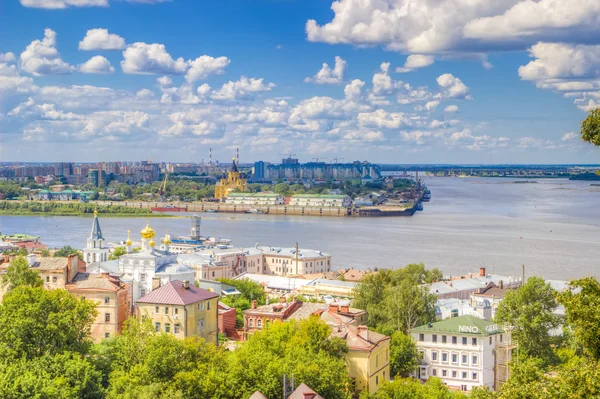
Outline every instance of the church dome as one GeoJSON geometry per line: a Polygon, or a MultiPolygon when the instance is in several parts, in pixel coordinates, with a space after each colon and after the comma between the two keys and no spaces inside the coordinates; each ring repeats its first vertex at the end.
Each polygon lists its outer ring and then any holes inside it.
{"type": "Polygon", "coordinates": [[[130,237],[130,230],[128,230],[128,237],[125,243],[127,246],[131,246],[133,243],[130,237]]]}
{"type": "Polygon", "coordinates": [[[154,238],[156,234],[154,229],[151,228],[148,222],[145,228],[141,230],[141,237],[146,239],[150,238],[154,238]]]}
{"type": "Polygon", "coordinates": [[[149,246],[153,247],[157,244],[156,243],[153,239],[149,242],[149,246]]]}

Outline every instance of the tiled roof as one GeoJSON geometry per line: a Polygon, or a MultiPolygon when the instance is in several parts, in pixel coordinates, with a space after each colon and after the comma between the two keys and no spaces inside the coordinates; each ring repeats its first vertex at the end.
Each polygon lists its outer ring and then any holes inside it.
{"type": "Polygon", "coordinates": [[[250,399],[268,399],[267,397],[260,392],[259,391],[255,391],[249,398],[250,399]]]}
{"type": "Polygon", "coordinates": [[[449,333],[467,335],[474,335],[487,336],[505,332],[496,324],[470,315],[465,315],[463,316],[455,317],[426,325],[419,326],[413,329],[412,332],[421,333],[449,333]]]}
{"type": "Polygon", "coordinates": [[[288,399],[325,399],[320,395],[318,394],[304,383],[301,383],[295,391],[289,396],[288,395],[288,399]]]}
{"type": "Polygon", "coordinates": [[[115,292],[125,288],[125,285],[117,279],[101,275],[103,274],[78,273],[73,280],[73,283],[68,286],[72,289],[82,289],[111,291],[115,292]]]}
{"type": "Polygon", "coordinates": [[[345,339],[349,348],[356,350],[366,350],[370,351],[375,346],[381,342],[390,339],[390,337],[367,329],[366,327],[362,326],[357,327],[352,325],[342,326],[334,327],[333,335],[345,339]]]}
{"type": "Polygon", "coordinates": [[[174,280],[163,286],[152,291],[137,301],[139,303],[165,304],[174,305],[187,305],[213,298],[217,298],[218,294],[202,289],[190,284],[188,290],[182,286],[182,281],[174,280]]]}
{"type": "Polygon", "coordinates": [[[68,258],[63,257],[53,258],[49,257],[45,257],[40,259],[36,264],[38,270],[61,270],[67,267],[68,263],[68,258]]]}

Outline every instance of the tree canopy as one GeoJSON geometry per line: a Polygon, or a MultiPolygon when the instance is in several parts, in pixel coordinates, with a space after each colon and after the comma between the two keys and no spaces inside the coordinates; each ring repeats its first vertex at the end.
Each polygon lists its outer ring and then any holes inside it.
{"type": "Polygon", "coordinates": [[[590,111],[588,116],[582,121],[580,134],[583,141],[590,143],[596,146],[600,146],[600,108],[597,108],[590,111]]]}
{"type": "Polygon", "coordinates": [[[6,274],[2,275],[2,284],[6,286],[7,290],[11,290],[19,286],[41,287],[43,283],[38,271],[30,268],[28,260],[22,256],[17,256],[8,267],[6,271],[6,274]]]}

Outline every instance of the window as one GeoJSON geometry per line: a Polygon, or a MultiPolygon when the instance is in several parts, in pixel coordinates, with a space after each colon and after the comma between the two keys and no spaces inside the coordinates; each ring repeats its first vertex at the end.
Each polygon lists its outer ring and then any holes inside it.
{"type": "Polygon", "coordinates": [[[211,301],[207,302],[207,310],[210,310],[210,302],[211,301]]]}
{"type": "Polygon", "coordinates": [[[248,322],[248,326],[251,328],[255,327],[254,326],[254,321],[253,319],[249,319],[248,322]]]}
{"type": "Polygon", "coordinates": [[[432,359],[433,361],[437,361],[438,357],[438,353],[436,352],[432,352],[432,359]]]}
{"type": "Polygon", "coordinates": [[[262,327],[262,319],[258,319],[257,322],[257,328],[261,329],[262,327]]]}
{"type": "Polygon", "coordinates": [[[457,344],[457,338],[458,337],[454,336],[452,338],[452,344],[455,345],[457,344]]]}
{"type": "Polygon", "coordinates": [[[174,308],[174,314],[177,315],[178,315],[178,308],[174,308]]]}
{"type": "Polygon", "coordinates": [[[106,332],[104,335],[104,338],[109,338],[110,337],[110,333],[106,332]]]}
{"type": "Polygon", "coordinates": [[[467,345],[468,341],[467,343],[468,340],[467,337],[462,337],[462,343],[463,345],[467,345]]]}
{"type": "Polygon", "coordinates": [[[447,376],[447,370],[442,370],[442,376],[445,377],[447,376]]]}
{"type": "Polygon", "coordinates": [[[419,341],[424,341],[424,334],[419,334],[419,341]]]}
{"type": "Polygon", "coordinates": [[[170,308],[166,307],[164,309],[165,314],[168,314],[169,313],[169,309],[170,308]]]}
{"type": "Polygon", "coordinates": [[[158,314],[159,312],[159,308],[157,305],[155,308],[155,313],[158,314]]]}
{"type": "Polygon", "coordinates": [[[197,305],[197,309],[198,311],[203,310],[204,310],[204,302],[199,302],[197,305]]]}
{"type": "Polygon", "coordinates": [[[489,340],[489,345],[492,345],[492,337],[490,337],[489,340]]]}
{"type": "Polygon", "coordinates": [[[46,276],[46,282],[50,282],[50,277],[48,276],[46,276]]]}
{"type": "Polygon", "coordinates": [[[472,355],[472,363],[473,365],[477,365],[478,359],[478,357],[474,355],[473,357],[472,355]]]}
{"type": "Polygon", "coordinates": [[[468,355],[464,354],[462,356],[462,363],[464,364],[468,364],[468,355]]]}
{"type": "Polygon", "coordinates": [[[467,372],[463,372],[462,374],[462,378],[465,379],[469,378],[468,377],[468,373],[467,372]]]}
{"type": "Polygon", "coordinates": [[[447,341],[447,337],[444,335],[442,335],[442,342],[444,345],[447,341]]]}
{"type": "Polygon", "coordinates": [[[472,338],[472,345],[477,345],[477,338],[472,338]]]}
{"type": "Polygon", "coordinates": [[[442,353],[442,362],[447,362],[448,360],[448,354],[446,353],[442,353]]]}
{"type": "Polygon", "coordinates": [[[197,330],[201,331],[204,327],[204,319],[202,319],[197,321],[197,330]]]}
{"type": "Polygon", "coordinates": [[[155,330],[156,332],[160,332],[161,324],[160,322],[155,322],[155,330]]]}
{"type": "Polygon", "coordinates": [[[166,333],[170,333],[170,325],[169,323],[165,323],[165,331],[166,333]]]}
{"type": "Polygon", "coordinates": [[[452,371],[452,378],[457,378],[457,371],[452,371]]]}
{"type": "Polygon", "coordinates": [[[204,329],[205,325],[204,318],[200,320],[201,328],[204,329]]]}
{"type": "Polygon", "coordinates": [[[140,276],[140,280],[143,282],[145,282],[147,277],[146,273],[141,273],[140,276]]]}
{"type": "Polygon", "coordinates": [[[376,385],[378,385],[378,376],[376,376],[376,385]]]}
{"type": "Polygon", "coordinates": [[[52,277],[52,282],[55,283],[57,282],[57,277],[55,276],[52,277]]]}
{"type": "Polygon", "coordinates": [[[472,373],[472,378],[473,380],[477,380],[478,378],[478,374],[476,373],[472,373]]]}
{"type": "Polygon", "coordinates": [[[104,299],[104,303],[107,304],[111,303],[110,302],[110,297],[105,297],[104,299]]]}
{"type": "Polygon", "coordinates": [[[500,337],[500,342],[503,342],[503,334],[501,334],[500,337]]]}
{"type": "Polygon", "coordinates": [[[212,271],[212,277],[215,277],[215,273],[216,272],[212,271]]]}
{"type": "Polygon", "coordinates": [[[458,361],[458,355],[456,354],[452,354],[452,363],[457,363],[458,361]]]}
{"type": "Polygon", "coordinates": [[[105,322],[110,322],[110,313],[105,313],[105,322]]]}
{"type": "Polygon", "coordinates": [[[142,297],[146,295],[146,290],[145,288],[141,288],[141,291],[140,292],[142,297]]]}
{"type": "Polygon", "coordinates": [[[175,324],[174,327],[174,334],[179,334],[180,332],[180,324],[175,324]]]}
{"type": "Polygon", "coordinates": [[[437,376],[437,369],[433,369],[432,372],[432,376],[437,376]]]}
{"type": "Polygon", "coordinates": [[[433,334],[435,335],[432,335],[432,342],[436,343],[437,341],[437,335],[433,334]]]}

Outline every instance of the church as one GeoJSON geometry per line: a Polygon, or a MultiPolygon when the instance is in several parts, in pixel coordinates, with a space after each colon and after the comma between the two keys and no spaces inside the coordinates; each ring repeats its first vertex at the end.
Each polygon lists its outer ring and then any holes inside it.
{"type": "Polygon", "coordinates": [[[238,169],[235,158],[233,158],[233,163],[232,170],[228,172],[227,177],[222,179],[216,184],[215,189],[215,198],[222,199],[226,198],[229,194],[237,189],[243,192],[248,192],[247,179],[243,178],[241,174],[238,169]]]}
{"type": "Polygon", "coordinates": [[[153,290],[172,281],[177,280],[194,282],[195,275],[193,270],[187,266],[177,263],[177,254],[170,253],[169,248],[171,243],[170,236],[166,235],[161,246],[157,249],[155,240],[156,232],[150,227],[149,219],[146,225],[141,231],[141,250],[137,252],[132,251],[133,242],[128,231],[128,238],[126,242],[127,253],[117,260],[109,261],[108,257],[109,249],[104,247],[97,212],[95,213],[92,232],[84,250],[84,260],[90,259],[87,268],[88,273],[108,273],[119,278],[124,282],[132,284],[134,302],[153,290]]]}

